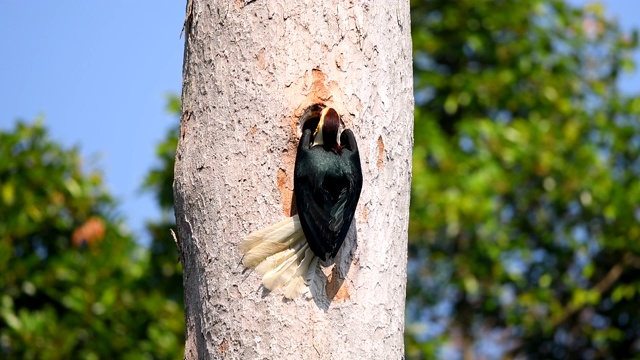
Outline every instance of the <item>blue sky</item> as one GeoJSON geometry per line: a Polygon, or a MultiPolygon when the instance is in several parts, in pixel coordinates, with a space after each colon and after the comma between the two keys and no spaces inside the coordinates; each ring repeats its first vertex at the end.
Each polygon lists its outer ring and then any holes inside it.
{"type": "MultiPolygon", "coordinates": [[[[628,33],[633,29],[640,29],[640,1],[634,0],[604,0],[600,1],[586,0],[567,0],[568,3],[580,6],[592,3],[599,3],[604,4],[608,17],[618,21],[623,30],[628,33]]],[[[640,94],[640,71],[636,71],[632,74],[623,74],[620,82],[620,86],[623,91],[634,94],[640,94]]],[[[640,52],[636,51],[635,56],[636,67],[640,69],[640,52]]]]}
{"type": "MultiPolygon", "coordinates": [[[[54,139],[68,146],[79,145],[84,158],[89,159],[98,156],[97,166],[103,170],[108,188],[120,202],[120,208],[132,231],[144,241],[144,221],[158,217],[159,213],[151,194],[140,194],[139,188],[145,174],[155,163],[154,147],[177,120],[165,112],[166,93],[180,93],[183,40],[179,36],[184,16],[185,1],[155,0],[68,1],[2,0],[0,4],[0,44],[2,56],[0,60],[0,129],[12,128],[16,118],[31,121],[41,114],[54,139]]],[[[618,19],[625,30],[640,27],[640,2],[632,0],[603,0],[610,16],[618,19]]],[[[620,84],[627,92],[640,92],[640,74],[625,76],[620,84]]],[[[585,0],[570,0],[574,4],[586,4],[585,0]]]]}
{"type": "Polygon", "coordinates": [[[97,166],[103,170],[108,188],[120,202],[120,209],[134,233],[144,236],[144,220],[160,216],[151,194],[140,195],[139,188],[145,174],[155,163],[154,147],[177,120],[165,112],[166,93],[180,93],[183,40],[179,38],[184,16],[184,1],[20,1],[2,0],[0,4],[0,43],[2,56],[0,60],[0,128],[7,129],[12,127],[16,119],[31,121],[41,114],[53,137],[67,146],[80,145],[84,159],[98,158],[97,166]]]}

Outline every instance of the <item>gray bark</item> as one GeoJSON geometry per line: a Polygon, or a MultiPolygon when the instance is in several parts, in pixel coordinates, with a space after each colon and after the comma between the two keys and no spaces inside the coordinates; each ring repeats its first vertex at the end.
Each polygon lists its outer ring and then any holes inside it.
{"type": "Polygon", "coordinates": [[[183,86],[181,132],[176,161],[174,188],[179,239],[183,261],[187,334],[185,358],[274,359],[398,359],[404,357],[403,342],[408,213],[409,209],[413,118],[412,70],[409,1],[263,1],[193,0],[187,19],[183,86]],[[257,273],[244,270],[237,244],[246,234],[272,224],[291,214],[294,158],[300,131],[297,121],[308,105],[320,102],[336,108],[358,139],[365,182],[353,225],[336,263],[318,267],[316,281],[310,286],[314,297],[285,301],[280,294],[263,291],[257,273]]]}

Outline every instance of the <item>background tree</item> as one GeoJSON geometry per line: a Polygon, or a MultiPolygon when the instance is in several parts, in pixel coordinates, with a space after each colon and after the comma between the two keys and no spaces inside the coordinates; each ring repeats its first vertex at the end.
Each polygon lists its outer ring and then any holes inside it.
{"type": "MultiPolygon", "coordinates": [[[[77,148],[67,149],[51,140],[40,121],[30,125],[19,121],[13,130],[0,132],[0,276],[0,358],[44,359],[95,358],[161,358],[174,359],[182,354],[184,324],[180,296],[180,286],[171,290],[157,286],[150,274],[155,273],[149,253],[135,243],[124,229],[113,200],[103,187],[102,176],[96,171],[85,174],[77,148]]],[[[177,256],[170,263],[175,266],[177,256]]],[[[172,242],[166,233],[165,240],[172,242]]]]}
{"type": "Polygon", "coordinates": [[[412,2],[412,15],[416,104],[414,163],[410,240],[409,318],[413,320],[407,331],[407,354],[412,358],[427,358],[440,353],[443,342],[454,344],[466,360],[480,354],[491,357],[521,355],[528,358],[630,358],[637,355],[640,345],[640,232],[639,216],[640,99],[621,94],[616,84],[622,71],[634,68],[629,53],[638,46],[637,32],[627,35],[603,15],[603,9],[596,4],[579,10],[559,0],[515,1],[425,0],[412,2]]]}
{"type": "Polygon", "coordinates": [[[362,3],[295,1],[283,6],[262,2],[244,2],[230,7],[228,1],[193,1],[188,5],[181,128],[175,171],[176,216],[184,259],[187,329],[186,358],[381,358],[397,359],[403,356],[403,339],[406,255],[413,100],[411,74],[409,7],[407,2],[362,3]],[[257,274],[243,271],[237,244],[245,235],[290,215],[293,170],[298,129],[297,120],[307,106],[320,102],[335,107],[358,137],[365,183],[351,234],[332,269],[317,273],[320,281],[312,283],[313,300],[283,301],[281,295],[262,293],[257,274]]]}

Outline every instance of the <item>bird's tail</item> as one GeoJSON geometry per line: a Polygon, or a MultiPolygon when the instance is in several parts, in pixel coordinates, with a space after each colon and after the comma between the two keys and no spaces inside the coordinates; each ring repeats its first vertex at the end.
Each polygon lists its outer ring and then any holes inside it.
{"type": "Polygon", "coordinates": [[[274,290],[282,287],[284,296],[291,299],[298,297],[308,289],[306,282],[315,270],[317,259],[307,242],[300,224],[298,215],[294,215],[272,226],[253,232],[240,242],[239,248],[243,255],[243,264],[248,268],[254,268],[263,276],[262,283],[268,290],[274,290]]]}

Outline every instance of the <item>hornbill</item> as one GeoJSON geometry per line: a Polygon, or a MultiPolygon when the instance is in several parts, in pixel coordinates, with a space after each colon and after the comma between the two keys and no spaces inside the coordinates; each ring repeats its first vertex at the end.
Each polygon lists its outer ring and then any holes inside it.
{"type": "Polygon", "coordinates": [[[243,264],[248,268],[254,268],[263,275],[262,281],[265,288],[272,290],[282,287],[284,296],[291,299],[299,296],[308,289],[307,284],[311,281],[318,260],[327,261],[336,256],[346,236],[354,216],[363,181],[359,154],[354,134],[351,130],[345,129],[339,115],[334,108],[314,105],[300,119],[304,129],[298,145],[294,174],[294,191],[298,213],[270,227],[253,232],[240,242],[239,248],[243,254],[243,264]],[[308,124],[319,116],[319,120],[314,132],[308,124]]]}

